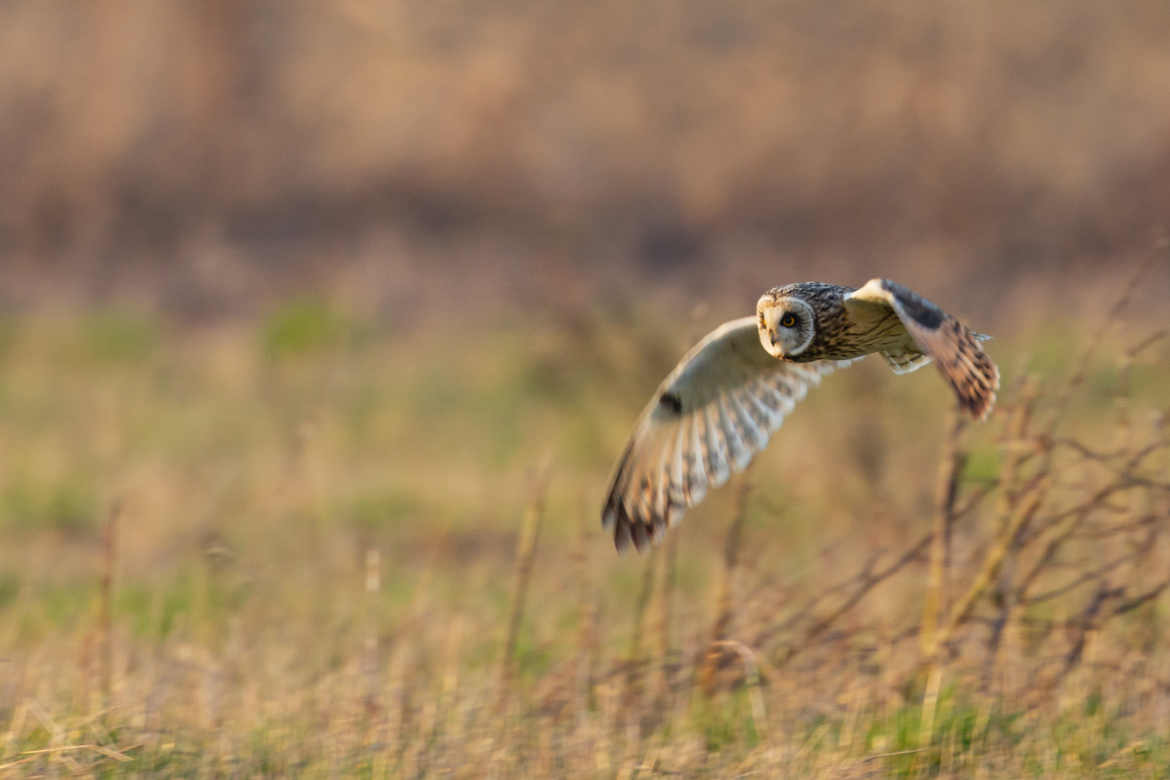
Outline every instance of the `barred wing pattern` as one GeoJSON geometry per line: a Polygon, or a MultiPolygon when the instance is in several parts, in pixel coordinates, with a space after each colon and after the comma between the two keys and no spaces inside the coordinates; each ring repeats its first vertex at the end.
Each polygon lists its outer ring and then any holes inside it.
{"type": "Polygon", "coordinates": [[[933,359],[945,380],[951,385],[962,408],[976,420],[985,419],[994,405],[999,385],[999,370],[979,345],[990,337],[975,332],[928,300],[909,289],[887,279],[874,279],[845,297],[844,302],[847,310],[858,306],[881,306],[894,311],[924,358],[916,366],[908,354],[903,367],[887,353],[886,358],[897,373],[916,368],[933,359]]]}
{"type": "Polygon", "coordinates": [[[687,508],[701,501],[708,489],[722,485],[733,472],[741,471],[766,444],[788,413],[825,374],[852,361],[786,362],[769,356],[760,345],[756,317],[747,317],[724,323],[693,347],[661,384],[635,426],[635,430],[613,474],[602,516],[603,526],[612,533],[619,552],[632,543],[641,550],[679,520],[687,508]]]}

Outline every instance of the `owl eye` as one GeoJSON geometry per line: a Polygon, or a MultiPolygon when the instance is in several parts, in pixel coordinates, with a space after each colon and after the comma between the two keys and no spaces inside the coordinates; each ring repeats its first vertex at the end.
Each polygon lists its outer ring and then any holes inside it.
{"type": "Polygon", "coordinates": [[[795,315],[791,313],[785,313],[780,320],[780,324],[782,327],[789,328],[794,327],[797,323],[797,319],[795,315]]]}

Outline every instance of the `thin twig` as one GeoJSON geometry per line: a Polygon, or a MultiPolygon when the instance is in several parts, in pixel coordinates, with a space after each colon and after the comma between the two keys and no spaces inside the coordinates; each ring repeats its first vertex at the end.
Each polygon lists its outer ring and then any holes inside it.
{"type": "Polygon", "coordinates": [[[948,608],[947,580],[950,564],[950,545],[952,528],[955,518],[955,504],[958,491],[958,480],[967,457],[959,446],[965,423],[957,405],[951,408],[947,435],[945,439],[944,452],[939,464],[936,487],[936,505],[931,546],[929,582],[923,610],[921,640],[925,643],[931,642],[937,626],[938,615],[948,608]]]}
{"type": "Polygon", "coordinates": [[[724,544],[724,564],[716,615],[711,631],[711,637],[700,666],[698,678],[701,690],[709,696],[714,693],[717,673],[723,653],[719,643],[728,637],[733,616],[735,571],[739,557],[739,548],[747,513],[748,497],[751,490],[750,483],[745,474],[739,482],[735,511],[724,544]]]}
{"type": "Polygon", "coordinates": [[[118,522],[122,508],[121,500],[115,500],[110,508],[103,536],[103,567],[101,579],[101,609],[100,620],[102,639],[102,674],[101,681],[103,701],[103,707],[108,707],[111,701],[113,686],[114,655],[112,621],[113,603],[114,573],[116,567],[118,522]]]}
{"type": "Polygon", "coordinates": [[[527,591],[530,580],[543,518],[545,498],[550,467],[546,464],[537,472],[532,481],[531,496],[525,511],[523,523],[517,544],[516,572],[511,609],[500,670],[500,698],[501,707],[506,700],[514,672],[514,655],[523,618],[527,591]]]}

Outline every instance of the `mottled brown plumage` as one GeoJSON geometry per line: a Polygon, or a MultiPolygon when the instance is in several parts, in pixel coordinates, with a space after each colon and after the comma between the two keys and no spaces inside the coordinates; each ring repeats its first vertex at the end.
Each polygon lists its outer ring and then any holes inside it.
{"type": "Polygon", "coordinates": [[[880,353],[896,374],[910,372],[933,360],[954,391],[962,408],[977,420],[986,416],[994,404],[999,372],[978,343],[986,339],[909,289],[888,280],[874,279],[859,289],[813,281],[769,289],[758,301],[756,315],[725,323],[693,347],[660,386],[642,414],[611,479],[601,519],[620,550],[632,543],[639,550],[658,538],[713,487],[718,487],[762,450],[787,413],[824,374],[871,353],[880,353]]]}

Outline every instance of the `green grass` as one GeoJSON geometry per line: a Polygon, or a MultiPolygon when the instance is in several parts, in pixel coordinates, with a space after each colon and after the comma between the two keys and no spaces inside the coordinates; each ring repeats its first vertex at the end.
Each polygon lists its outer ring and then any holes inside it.
{"type": "Polygon", "coordinates": [[[352,323],[322,300],[302,299],[288,302],[271,312],[264,323],[261,333],[261,343],[264,353],[272,359],[301,359],[328,349],[334,349],[347,342],[355,332],[352,323]]]}
{"type": "MultiPolygon", "coordinates": [[[[5,320],[0,498],[0,765],[25,772],[399,776],[563,774],[588,777],[646,773],[943,776],[986,772],[1019,776],[1158,776],[1169,764],[1158,685],[1169,607],[1164,596],[1112,621],[1090,640],[1085,662],[1052,692],[1024,702],[1036,658],[1061,652],[1068,630],[1019,627],[1000,651],[995,685],[982,683],[982,628],[961,635],[964,653],[950,662],[927,741],[916,637],[928,567],[919,559],[859,601],[822,634],[804,635],[844,597],[856,573],[886,565],[929,528],[947,396],[932,372],[900,379],[869,365],[830,379],[796,412],[754,468],[728,636],[757,654],[764,679],[759,688],[744,684],[738,660],[710,697],[691,684],[718,607],[724,536],[735,507],[734,489],[717,490],[676,529],[669,623],[662,634],[664,554],[616,557],[598,528],[597,509],[609,467],[663,365],[647,365],[636,344],[662,338],[661,332],[614,341],[603,322],[527,334],[508,327],[482,329],[458,352],[444,328],[402,332],[312,301],[296,301],[260,318],[209,331],[181,331],[143,315],[105,311],[71,320],[5,320]],[[516,641],[510,690],[498,691],[499,668],[516,575],[517,537],[537,465],[551,462],[543,523],[516,641]],[[103,528],[115,500],[120,504],[109,632],[102,622],[103,528]],[[636,612],[647,566],[659,567],[645,616],[636,612]],[[102,694],[105,641],[113,646],[112,692],[102,694]],[[630,642],[641,631],[638,673],[628,677],[630,642]],[[667,697],[655,686],[667,659],[667,697]]],[[[1097,357],[1064,429],[1109,450],[1124,439],[1113,415],[1119,372],[1107,354],[1097,357]]],[[[1005,454],[996,422],[968,431],[963,497],[1003,477],[1005,454]]],[[[1071,369],[1064,343],[996,341],[1000,365],[1048,366],[1039,378],[1058,388],[1071,369]]],[[[1164,352],[1136,363],[1129,375],[1129,413],[1137,419],[1170,389],[1164,352]]],[[[955,528],[955,598],[991,542],[991,510],[955,528]]],[[[1117,571],[1113,585],[1151,586],[1167,555],[1159,540],[1143,565],[1117,571]]],[[[1089,591],[1023,610],[1030,620],[1063,620],[1077,613],[1089,591]]],[[[1071,501],[1100,475],[1084,463],[1069,471],[1054,500],[1071,501]]],[[[1068,572],[1102,558],[1112,541],[1068,550],[1068,572]]],[[[1160,512],[1165,506],[1119,496],[1125,511],[1160,512]]],[[[680,342],[648,350],[673,355],[688,346],[680,342]]]]}
{"type": "Polygon", "coordinates": [[[15,478],[10,480],[0,499],[0,518],[4,519],[0,527],[8,534],[38,535],[50,532],[83,540],[95,537],[98,530],[97,503],[91,487],[80,482],[64,480],[45,483],[15,478]]]}

